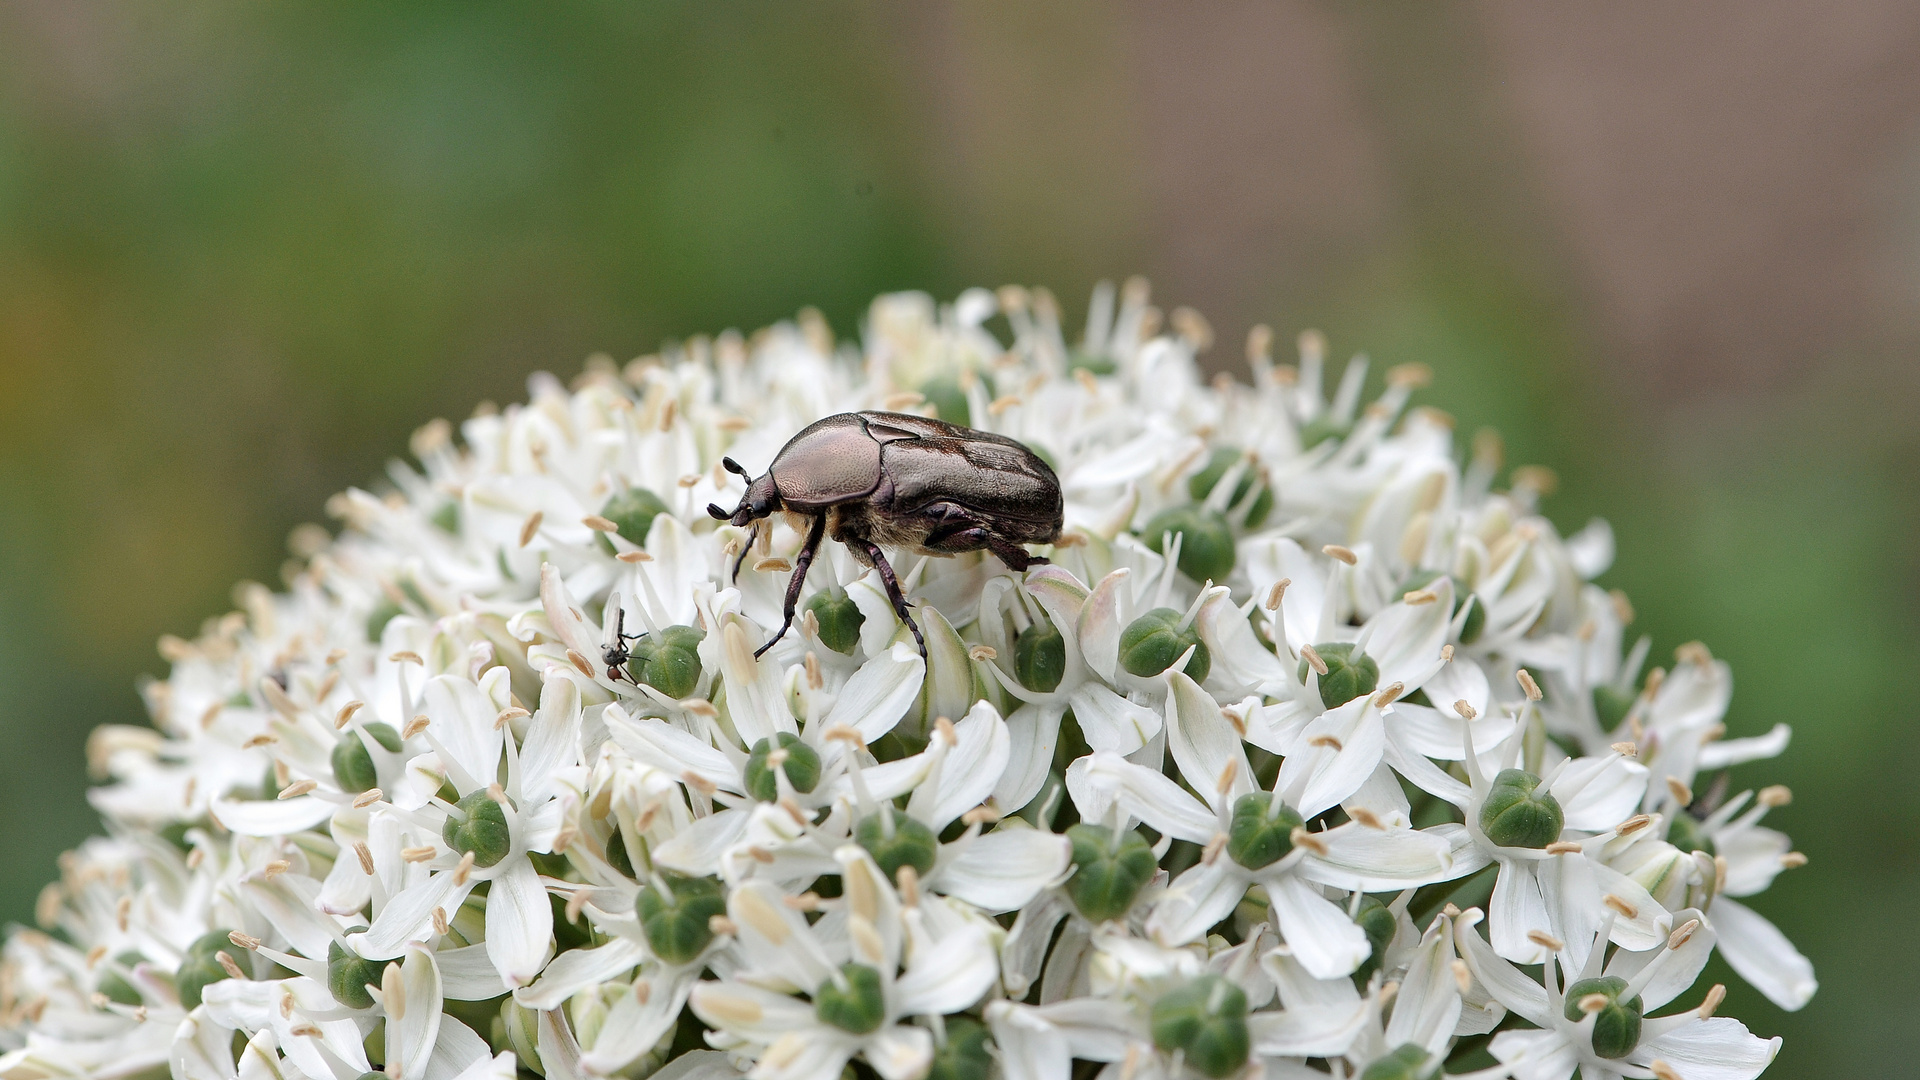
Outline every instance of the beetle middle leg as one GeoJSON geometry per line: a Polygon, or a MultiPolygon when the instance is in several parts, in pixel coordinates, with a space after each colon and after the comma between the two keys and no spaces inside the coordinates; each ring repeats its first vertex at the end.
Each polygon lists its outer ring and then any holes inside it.
{"type": "Polygon", "coordinates": [[[927,550],[942,553],[956,553],[986,549],[990,551],[1015,573],[1022,572],[1031,566],[1049,563],[1048,558],[1031,554],[1022,546],[999,534],[986,521],[951,503],[938,503],[928,508],[939,521],[919,544],[927,550]]]}
{"type": "Polygon", "coordinates": [[[756,659],[782,639],[793,623],[799,595],[811,564],[824,537],[826,520],[824,515],[814,516],[805,541],[797,556],[785,597],[782,624],[778,632],[755,652],[756,659]]]}
{"type": "Polygon", "coordinates": [[[929,658],[923,634],[911,614],[895,573],[879,546],[867,538],[858,536],[841,536],[841,541],[863,553],[866,561],[878,571],[888,596],[897,615],[911,631],[924,661],[929,658]]]}

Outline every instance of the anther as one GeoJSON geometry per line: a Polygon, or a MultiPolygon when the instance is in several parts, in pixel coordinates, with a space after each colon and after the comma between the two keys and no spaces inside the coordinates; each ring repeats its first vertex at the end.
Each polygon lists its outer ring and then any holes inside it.
{"type": "Polygon", "coordinates": [[[215,957],[220,966],[231,979],[242,980],[246,979],[246,975],[232,956],[227,951],[222,950],[215,953],[215,957]]]}
{"type": "Polygon", "coordinates": [[[1324,856],[1330,851],[1324,841],[1303,826],[1293,828],[1290,834],[1290,839],[1293,846],[1304,848],[1315,855],[1324,856]]]}
{"type": "Polygon", "coordinates": [[[1604,904],[1629,920],[1637,918],[1638,912],[1637,907],[1614,894],[1605,894],[1602,899],[1604,904]]]}
{"type": "Polygon", "coordinates": [[[529,545],[537,533],[543,520],[544,515],[542,511],[534,511],[526,520],[521,529],[519,536],[519,547],[524,548],[529,545]]]}
{"type": "Polygon", "coordinates": [[[1565,946],[1563,942],[1544,931],[1536,930],[1529,930],[1526,936],[1533,943],[1556,953],[1564,950],[1565,946]]]}
{"type": "Polygon", "coordinates": [[[384,796],[382,790],[376,787],[368,790],[355,797],[351,805],[356,809],[362,809],[382,800],[384,796]]]}
{"type": "Polygon", "coordinates": [[[401,733],[403,740],[413,738],[425,730],[431,723],[431,719],[422,713],[413,717],[403,728],[401,733]]]}
{"type": "Polygon", "coordinates": [[[1529,671],[1523,667],[1516,671],[1516,677],[1527,698],[1531,702],[1537,702],[1543,699],[1543,695],[1537,683],[1529,671]]]}
{"type": "Polygon", "coordinates": [[[1383,830],[1387,827],[1381,819],[1371,811],[1363,807],[1354,807],[1349,812],[1349,817],[1364,827],[1383,830]]]}
{"type": "Polygon", "coordinates": [[[375,871],[375,866],[372,854],[367,844],[362,841],[355,841],[354,850],[364,874],[371,876],[375,871]]]}
{"type": "Polygon", "coordinates": [[[336,729],[342,729],[348,724],[354,714],[365,706],[365,702],[354,700],[345,704],[337,713],[334,720],[336,729]]]}
{"type": "Polygon", "coordinates": [[[1697,1011],[1698,1017],[1703,1020],[1711,1019],[1726,996],[1726,989],[1724,985],[1716,983],[1709,990],[1697,1011]]]}
{"type": "Polygon", "coordinates": [[[1350,566],[1357,565],[1357,554],[1348,548],[1340,545],[1325,545],[1322,549],[1323,553],[1350,566]]]}
{"type": "Polygon", "coordinates": [[[262,869],[263,877],[268,880],[288,871],[291,867],[290,861],[281,859],[269,862],[262,869]]]}
{"type": "Polygon", "coordinates": [[[1546,853],[1552,855],[1580,853],[1583,849],[1582,845],[1572,841],[1555,841],[1542,848],[1546,853]]]}
{"type": "Polygon", "coordinates": [[[1283,578],[1274,583],[1268,592],[1264,604],[1265,610],[1274,611],[1280,608],[1286,590],[1292,582],[1287,578],[1283,578]]]}
{"type": "Polygon", "coordinates": [[[287,786],[278,793],[277,798],[281,800],[286,800],[307,794],[315,790],[319,786],[316,781],[309,779],[296,782],[287,786]]]}
{"type": "Polygon", "coordinates": [[[1783,785],[1772,785],[1761,789],[1756,796],[1756,800],[1760,805],[1770,808],[1780,807],[1790,804],[1792,800],[1792,794],[1790,789],[1783,785]]]}
{"type": "Polygon", "coordinates": [[[1323,676],[1327,674],[1329,669],[1325,662],[1315,649],[1310,645],[1302,645],[1300,651],[1302,656],[1308,663],[1311,669],[1318,675],[1323,676]]]}
{"type": "Polygon", "coordinates": [[[1779,856],[1779,864],[1784,869],[1795,869],[1805,866],[1809,859],[1804,853],[1797,851],[1790,851],[1779,856]]]}
{"type": "Polygon", "coordinates": [[[1449,965],[1457,986],[1463,995],[1470,993],[1472,983],[1472,977],[1470,969],[1464,960],[1456,958],[1449,965]]]}
{"type": "Polygon", "coordinates": [[[582,519],[582,524],[594,531],[605,533],[617,533],[619,529],[618,525],[609,519],[598,515],[588,515],[582,519]]]}
{"type": "Polygon", "coordinates": [[[708,926],[710,931],[717,935],[738,936],[738,927],[731,919],[723,915],[715,915],[709,918],[708,926]]]}
{"type": "Polygon", "coordinates": [[[1691,919],[1673,931],[1668,940],[1668,949],[1677,949],[1688,942],[1701,925],[1698,919],[1691,919]]]}
{"type": "Polygon", "coordinates": [[[1684,807],[1691,805],[1694,800],[1694,795],[1691,789],[1682,781],[1678,777],[1669,775],[1666,779],[1666,785],[1679,806],[1684,807]]]}
{"type": "Polygon", "coordinates": [[[1343,745],[1337,737],[1329,734],[1322,734],[1311,737],[1307,742],[1312,746],[1329,748],[1337,752],[1343,749],[1343,745]]]}
{"type": "Polygon", "coordinates": [[[1618,835],[1627,835],[1646,827],[1653,820],[1649,815],[1637,814],[1619,823],[1614,830],[1618,835]]]}
{"type": "Polygon", "coordinates": [[[1404,682],[1393,682],[1374,696],[1373,705],[1378,708],[1384,708],[1394,702],[1405,691],[1404,682]]]}
{"type": "Polygon", "coordinates": [[[1634,758],[1638,756],[1639,748],[1636,743],[1623,741],[1611,744],[1610,749],[1626,758],[1634,758]]]}
{"type": "Polygon", "coordinates": [[[590,663],[583,655],[572,649],[568,649],[566,655],[570,663],[584,675],[590,678],[594,678],[594,672],[590,663]]]}
{"type": "Polygon", "coordinates": [[[988,662],[997,658],[997,651],[988,645],[982,644],[975,644],[969,650],[969,657],[976,662],[988,662]]]}
{"type": "Polygon", "coordinates": [[[430,845],[423,845],[403,848],[400,854],[404,862],[415,863],[429,861],[434,858],[437,853],[437,849],[430,845]]]}
{"type": "Polygon", "coordinates": [[[454,876],[454,882],[456,886],[463,886],[470,876],[475,864],[475,855],[471,850],[463,854],[460,862],[453,872],[454,876]]]}
{"type": "Polygon", "coordinates": [[[617,560],[631,564],[643,563],[652,561],[652,556],[644,551],[630,551],[619,553],[615,556],[617,560]]]}
{"type": "Polygon", "coordinates": [[[1457,715],[1469,721],[1476,719],[1478,711],[1466,701],[1462,699],[1454,701],[1453,708],[1457,715]]]}
{"type": "Polygon", "coordinates": [[[231,931],[228,936],[231,943],[241,948],[251,951],[258,949],[264,940],[239,931],[231,931]]]}

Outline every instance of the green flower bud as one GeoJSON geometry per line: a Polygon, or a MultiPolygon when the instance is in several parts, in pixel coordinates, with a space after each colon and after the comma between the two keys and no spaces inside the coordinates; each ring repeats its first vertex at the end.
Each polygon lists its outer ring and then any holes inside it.
{"type": "Polygon", "coordinates": [[[1544,787],[1539,777],[1519,769],[1504,769],[1494,779],[1491,792],[1480,811],[1479,824],[1491,843],[1505,847],[1543,848],[1559,840],[1564,822],[1564,814],[1558,802],[1544,787]]]}
{"type": "Polygon", "coordinates": [[[368,614],[365,624],[365,632],[370,643],[378,644],[383,634],[385,626],[394,618],[403,613],[401,607],[389,599],[383,599],[368,614]]]}
{"type": "Polygon", "coordinates": [[[886,1009],[880,972],[873,967],[856,963],[848,963],[841,966],[840,974],[846,985],[844,990],[830,979],[820,985],[814,996],[816,1015],[823,1022],[857,1035],[870,1033],[878,1029],[886,1020],[886,1009]]]}
{"type": "Polygon", "coordinates": [[[218,953],[225,951],[230,955],[240,950],[231,944],[228,929],[216,929],[195,940],[189,947],[175,973],[174,980],[181,1003],[190,1010],[202,1004],[202,994],[205,987],[230,977],[224,966],[218,962],[218,953]]]}
{"type": "Polygon", "coordinates": [[[1334,420],[1329,414],[1323,414],[1300,428],[1300,441],[1303,449],[1312,449],[1328,439],[1342,438],[1347,434],[1348,428],[1334,420]]]}
{"type": "Polygon", "coordinates": [[[894,879],[900,866],[910,865],[923,877],[931,871],[935,863],[939,845],[937,837],[928,826],[890,806],[885,806],[878,812],[862,818],[854,828],[855,841],[866,849],[889,880],[894,879]],[[887,834],[886,826],[889,821],[892,827],[891,835],[887,834]]]}
{"type": "Polygon", "coordinates": [[[949,1017],[945,1022],[946,1043],[937,1049],[925,1080],[986,1080],[991,1070],[992,1060],[988,1047],[989,1033],[985,1026],[967,1016],[949,1017]]]}
{"type": "Polygon", "coordinates": [[[1439,1062],[1429,1063],[1431,1056],[1424,1047],[1406,1042],[1390,1053],[1373,1061],[1361,1074],[1360,1080],[1432,1080],[1439,1072],[1439,1062]]]}
{"type": "Polygon", "coordinates": [[[1065,638],[1051,622],[1043,620],[1032,624],[1018,635],[1014,648],[1014,668],[1016,676],[1023,686],[1037,693],[1051,693],[1056,690],[1064,677],[1066,662],[1065,638]]]}
{"type": "Polygon", "coordinates": [[[644,546],[653,520],[660,514],[669,512],[667,505],[656,495],[646,488],[634,487],[610,497],[600,510],[600,516],[614,523],[620,536],[634,545],[644,546]]]}
{"type": "Polygon", "coordinates": [[[504,997],[500,1008],[499,1027],[493,1045],[498,1048],[503,1041],[515,1054],[521,1067],[544,1076],[544,1069],[538,1053],[538,1035],[539,1013],[519,1005],[510,993],[504,997]]]}
{"type": "MultiPolygon", "coordinates": [[[[336,780],[344,791],[357,793],[366,791],[379,785],[375,765],[359,734],[350,730],[339,739],[331,754],[331,763],[336,780]]],[[[403,746],[399,735],[390,725],[379,722],[371,722],[364,725],[364,731],[388,752],[398,753],[403,746]]]]}
{"type": "Polygon", "coordinates": [[[794,791],[806,793],[814,790],[821,776],[821,762],[818,753],[796,735],[781,731],[770,739],[761,739],[753,746],[745,768],[746,791],[758,801],[771,802],[778,798],[777,779],[770,761],[775,742],[786,755],[782,768],[794,791]]]}
{"type": "Polygon", "coordinates": [[[1156,872],[1157,861],[1148,842],[1136,830],[1128,830],[1116,841],[1111,827],[1078,823],[1067,830],[1075,872],[1066,884],[1068,893],[1081,914],[1091,921],[1100,922],[1122,917],[1129,911],[1139,892],[1156,872]]]}
{"type": "Polygon", "coordinates": [[[1275,796],[1265,792],[1252,792],[1240,797],[1233,806],[1226,851],[1233,860],[1249,870],[1257,870],[1272,864],[1289,854],[1293,846],[1291,837],[1293,830],[1304,826],[1304,819],[1292,808],[1283,803],[1269,815],[1269,811],[1275,796]]]}
{"type": "MultiPolygon", "coordinates": [[[[1333,709],[1363,695],[1372,693],[1377,687],[1379,675],[1377,662],[1362,651],[1356,656],[1352,643],[1332,642],[1313,645],[1328,670],[1318,678],[1320,699],[1325,708],[1333,709]]],[[[1297,667],[1297,677],[1304,682],[1310,666],[1304,658],[1297,667]]]]}
{"type": "Polygon", "coordinates": [[[696,649],[704,637],[704,632],[694,627],[675,625],[646,636],[631,645],[626,672],[636,682],[651,686],[670,698],[682,699],[694,692],[703,669],[696,649]]]}
{"type": "Polygon", "coordinates": [[[1115,361],[1108,357],[1084,352],[1076,349],[1071,351],[1069,357],[1069,372],[1083,369],[1096,376],[1107,376],[1115,374],[1118,369],[1115,361]]]}
{"type": "MultiPolygon", "coordinates": [[[[140,1006],[144,999],[137,989],[114,969],[107,968],[96,982],[96,990],[113,1002],[129,1006],[140,1006]]],[[[115,959],[117,964],[130,970],[136,965],[144,961],[144,957],[138,951],[121,952],[115,959]]]]}
{"type": "Polygon", "coordinates": [[[1597,978],[1577,981],[1567,987],[1564,1008],[1566,1019],[1577,1022],[1585,1016],[1584,1000],[1596,995],[1605,998],[1605,1003],[1597,1012],[1592,1037],[1593,1052],[1599,1057],[1614,1059],[1623,1058],[1637,1046],[1641,1035],[1643,1016],[1643,1000],[1637,996],[1626,1002],[1620,1001],[1620,996],[1627,988],[1627,981],[1617,976],[1605,976],[1597,978]]]}
{"type": "Polygon", "coordinates": [[[1674,812],[1667,836],[1667,841],[1680,851],[1690,853],[1702,850],[1710,856],[1716,855],[1717,851],[1712,837],[1700,820],[1684,810],[1674,812]]]}
{"type": "Polygon", "coordinates": [[[1196,506],[1165,509],[1151,519],[1142,531],[1142,538],[1151,550],[1164,554],[1163,543],[1167,533],[1179,534],[1182,538],[1178,564],[1179,570],[1195,581],[1225,582],[1235,563],[1234,537],[1230,525],[1222,514],[1196,506]]]}
{"type": "Polygon", "coordinates": [[[951,375],[938,375],[923,383],[918,389],[927,403],[934,406],[938,418],[946,423],[971,427],[971,416],[968,398],[958,379],[951,375]]]}
{"type": "Polygon", "coordinates": [[[365,1009],[373,1007],[374,1000],[366,987],[380,985],[386,962],[365,960],[343,947],[337,940],[329,944],[327,962],[327,986],[336,1001],[349,1008],[365,1009]]]}
{"type": "Polygon", "coordinates": [[[636,897],[635,909],[651,950],[663,961],[674,964],[685,964],[698,957],[714,937],[710,924],[712,917],[726,914],[726,895],[719,882],[710,878],[691,878],[662,872],[668,892],[651,885],[643,886],[636,897]]]}
{"type": "Polygon", "coordinates": [[[1184,670],[1195,682],[1203,682],[1210,668],[1210,653],[1192,625],[1179,629],[1182,613],[1170,608],[1157,608],[1133,620],[1122,633],[1119,649],[1121,664],[1128,672],[1143,678],[1158,675],[1166,670],[1191,646],[1195,649],[1184,670]]]}
{"type": "Polygon", "coordinates": [[[1459,638],[1461,644],[1468,645],[1478,640],[1484,628],[1486,617],[1484,602],[1475,593],[1467,593],[1464,602],[1472,604],[1463,623],[1459,638]]]}
{"type": "Polygon", "coordinates": [[[626,848],[623,834],[616,828],[609,836],[605,846],[606,860],[610,866],[629,878],[635,877],[631,857],[626,848]]]}
{"type": "Polygon", "coordinates": [[[461,511],[460,503],[455,500],[449,500],[438,507],[430,516],[430,522],[442,531],[452,535],[458,535],[460,531],[461,511]]]}
{"type": "Polygon", "coordinates": [[[462,817],[449,816],[443,826],[443,839],[448,846],[463,854],[472,852],[477,867],[491,867],[506,856],[512,844],[503,807],[492,799],[484,788],[466,795],[456,805],[462,817]]]}
{"type": "Polygon", "coordinates": [[[1633,690],[1621,690],[1605,684],[1592,688],[1592,701],[1598,721],[1602,729],[1611,732],[1623,722],[1637,695],[1633,690]]]}
{"type": "MultiPolygon", "coordinates": [[[[1214,449],[1207,465],[1188,480],[1189,496],[1196,502],[1204,501],[1225,474],[1241,457],[1241,452],[1225,447],[1214,449]]],[[[1262,491],[1254,499],[1246,515],[1245,526],[1250,529],[1258,528],[1268,517],[1274,502],[1271,486],[1263,486],[1262,491]]],[[[1249,468],[1242,473],[1228,502],[1229,507],[1240,505],[1258,479],[1253,469],[1249,468]]]]}
{"type": "Polygon", "coordinates": [[[1184,1051],[1186,1062],[1205,1076],[1221,1079],[1239,1070],[1247,1061],[1250,1050],[1246,996],[1240,988],[1221,976],[1208,974],[1194,979],[1185,985],[1161,996],[1151,1009],[1151,1034],[1156,1045],[1165,1052],[1184,1051]]]}
{"type": "Polygon", "coordinates": [[[1397,920],[1393,912],[1376,897],[1363,895],[1358,911],[1354,914],[1354,921],[1363,930],[1370,944],[1370,955],[1354,973],[1355,981],[1362,985],[1384,962],[1385,952],[1397,932],[1397,920]]]}
{"type": "Polygon", "coordinates": [[[844,592],[836,594],[823,591],[814,594],[804,605],[804,609],[813,613],[818,623],[820,641],[830,649],[845,655],[852,655],[859,642],[859,636],[865,617],[855,602],[844,592]]]}

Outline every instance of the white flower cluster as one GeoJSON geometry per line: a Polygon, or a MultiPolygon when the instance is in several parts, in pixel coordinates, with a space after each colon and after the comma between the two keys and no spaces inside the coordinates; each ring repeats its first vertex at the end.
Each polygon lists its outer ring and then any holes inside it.
{"type": "Polygon", "coordinates": [[[1199,373],[1206,323],[1184,309],[1165,320],[1133,283],[1096,292],[1085,338],[1070,348],[1045,292],[971,290],[946,307],[915,293],[878,299],[857,345],[835,342],[816,314],[753,335],[699,339],[628,365],[594,362],[571,389],[538,375],[528,403],[422,429],[384,494],[352,490],[330,504],[344,531],[299,530],[285,594],[254,585],[195,641],[163,640],[172,676],[146,689],[154,728],[103,727],[89,745],[108,833],[72,853],[0,966],[0,1080],[84,1077],[270,1078],[704,1077],[1064,1080],[1089,1061],[1106,1077],[1430,1078],[1437,1075],[1742,1080],[1761,1074],[1779,1046],[1714,1013],[1724,989],[1661,1016],[1715,952],[1783,1008],[1801,1007],[1815,989],[1810,966],[1769,922],[1738,902],[1804,859],[1760,819],[1788,793],[1731,789],[1727,767],[1780,753],[1788,735],[1723,740],[1729,671],[1697,643],[1644,674],[1647,641],[1623,649],[1628,603],[1589,583],[1613,557],[1603,522],[1564,540],[1535,510],[1545,471],[1516,469],[1503,491],[1497,440],[1456,460],[1450,419],[1406,404],[1425,371],[1398,367],[1364,406],[1365,359],[1350,362],[1328,401],[1321,340],[1303,335],[1298,365],[1275,365],[1264,327],[1248,343],[1252,385],[1199,373]],[[1058,472],[1067,527],[1042,564],[1016,575],[990,554],[889,553],[926,644],[923,655],[876,573],[830,540],[812,567],[796,628],[768,648],[808,522],[776,520],[753,532],[708,517],[743,492],[723,454],[759,471],[809,422],[849,410],[913,411],[1022,440],[1058,472]]]}

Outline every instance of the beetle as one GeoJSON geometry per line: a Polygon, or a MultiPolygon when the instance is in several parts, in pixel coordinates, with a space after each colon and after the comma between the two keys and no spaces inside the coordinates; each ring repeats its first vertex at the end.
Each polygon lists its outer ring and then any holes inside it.
{"type": "Polygon", "coordinates": [[[764,474],[755,478],[729,457],[722,467],[748,481],[746,492],[733,512],[710,503],[710,516],[754,531],[732,569],[735,578],[764,520],[781,511],[805,538],[786,592],[782,627],[754,655],[761,655],[790,630],[804,579],[822,541],[828,535],[846,546],[857,561],[878,571],[894,609],[926,655],[925,639],[909,612],[896,575],[881,549],[882,543],[940,557],[985,549],[1017,573],[1048,559],[1029,553],[1022,544],[1051,544],[1059,539],[1063,522],[1063,501],[1059,481],[1051,467],[1028,447],[1010,438],[915,415],[869,411],[834,414],[805,427],[782,448],[764,474]]]}

